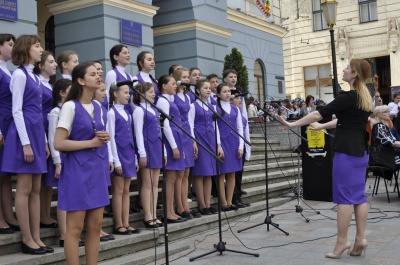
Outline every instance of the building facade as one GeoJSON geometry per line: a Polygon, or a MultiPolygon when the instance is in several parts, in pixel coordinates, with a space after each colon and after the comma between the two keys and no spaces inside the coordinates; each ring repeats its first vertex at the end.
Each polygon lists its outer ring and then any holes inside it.
{"type": "MultiPolygon", "coordinates": [[[[400,2],[396,0],[338,0],[337,21],[335,28],[335,44],[338,79],[340,89],[349,90],[348,85],[342,81],[342,72],[352,58],[359,58],[368,60],[372,66],[373,74],[368,82],[371,88],[374,74],[379,75],[379,84],[381,96],[386,104],[391,101],[392,95],[398,91],[400,84],[400,73],[399,26],[400,2]]],[[[321,0],[282,0],[281,9],[284,26],[288,28],[288,32],[284,38],[284,56],[286,91],[288,98],[303,97],[310,94],[327,101],[333,99],[332,76],[332,64],[330,34],[321,9],[321,0]]]]}
{"type": "Polygon", "coordinates": [[[188,67],[200,67],[204,76],[213,73],[222,76],[224,58],[235,46],[242,54],[249,73],[249,91],[261,100],[270,96],[285,98],[282,38],[286,31],[280,24],[280,12],[279,1],[271,1],[272,16],[266,18],[253,0],[224,1],[212,0],[193,0],[189,1],[173,0],[10,0],[0,1],[0,6],[8,2],[17,4],[18,19],[14,21],[0,18],[1,32],[10,32],[17,36],[24,34],[38,34],[41,38],[43,47],[54,52],[56,56],[62,51],[70,49],[78,53],[80,61],[95,59],[101,61],[106,71],[110,70],[109,50],[112,46],[121,43],[121,38],[134,35],[133,43],[127,44],[131,54],[131,65],[127,67],[127,71],[134,76],[137,72],[136,56],[140,51],[147,50],[154,54],[156,62],[155,78],[167,73],[170,65],[179,64],[188,67]],[[128,23],[128,33],[123,30],[122,23],[128,23]],[[138,26],[140,33],[136,30],[138,26]]]}

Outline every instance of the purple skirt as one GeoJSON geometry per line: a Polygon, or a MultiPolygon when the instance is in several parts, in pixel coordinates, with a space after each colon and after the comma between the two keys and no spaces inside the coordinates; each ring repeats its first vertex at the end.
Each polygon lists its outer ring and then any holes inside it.
{"type": "MultiPolygon", "coordinates": [[[[8,118],[4,117],[0,112],[0,128],[4,138],[6,139],[7,133],[10,126],[13,120],[11,116],[11,118],[8,118]]],[[[0,152],[0,176],[10,176],[10,173],[5,172],[1,171],[2,165],[3,156],[4,152],[4,149],[1,149],[0,152]]]]}
{"type": "Polygon", "coordinates": [[[333,182],[333,199],[334,203],[339,204],[348,204],[355,205],[364,203],[367,201],[365,191],[366,170],[369,159],[367,151],[362,157],[350,155],[338,152],[336,152],[333,163],[333,170],[332,174],[333,182]]]}
{"type": "Polygon", "coordinates": [[[166,170],[176,170],[181,171],[185,170],[184,154],[183,150],[182,137],[182,133],[179,133],[173,130],[172,131],[173,135],[178,149],[180,153],[180,158],[177,160],[173,159],[173,154],[172,149],[170,145],[167,140],[165,140],[165,144],[167,159],[167,163],[165,167],[166,170]]]}

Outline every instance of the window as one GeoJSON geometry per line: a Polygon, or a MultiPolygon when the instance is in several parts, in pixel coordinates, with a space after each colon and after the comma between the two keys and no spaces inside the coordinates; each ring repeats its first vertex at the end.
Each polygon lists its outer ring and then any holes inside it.
{"type": "Polygon", "coordinates": [[[376,21],[378,20],[377,9],[377,1],[375,0],[359,0],[359,9],[360,23],[370,22],[372,21],[376,21]]]}
{"type": "Polygon", "coordinates": [[[323,14],[321,6],[321,0],[312,0],[313,10],[313,30],[316,31],[327,29],[328,27],[323,14]]]}
{"type": "Polygon", "coordinates": [[[328,100],[328,96],[332,94],[332,82],[333,84],[331,73],[331,64],[327,64],[323,65],[319,65],[307,67],[304,68],[304,83],[305,91],[306,95],[312,95],[317,98],[320,98],[324,100],[328,100]]]}
{"type": "Polygon", "coordinates": [[[256,96],[260,101],[261,102],[263,102],[265,98],[264,87],[264,70],[262,65],[260,61],[257,59],[254,64],[254,93],[256,96]]]}

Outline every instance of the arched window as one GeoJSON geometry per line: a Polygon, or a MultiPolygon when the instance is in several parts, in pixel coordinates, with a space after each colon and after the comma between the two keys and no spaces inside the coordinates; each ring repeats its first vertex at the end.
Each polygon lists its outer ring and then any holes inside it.
{"type": "Polygon", "coordinates": [[[255,62],[254,67],[254,93],[260,101],[261,102],[263,102],[265,100],[264,81],[264,69],[262,63],[258,58],[255,62]]]}
{"type": "Polygon", "coordinates": [[[52,52],[54,55],[55,53],[55,39],[54,20],[54,16],[51,16],[47,21],[45,27],[45,50],[52,52]]]}

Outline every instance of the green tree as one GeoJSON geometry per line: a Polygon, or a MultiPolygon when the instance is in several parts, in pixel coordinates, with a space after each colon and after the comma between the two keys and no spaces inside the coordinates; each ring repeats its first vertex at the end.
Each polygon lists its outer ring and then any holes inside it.
{"type": "Polygon", "coordinates": [[[223,69],[224,71],[228,69],[234,69],[238,74],[237,79],[238,77],[236,88],[240,90],[240,91],[244,93],[248,93],[249,91],[248,71],[246,65],[244,65],[244,60],[242,55],[241,52],[239,52],[237,48],[233,48],[231,52],[231,54],[226,55],[224,59],[224,67],[223,69]]]}

